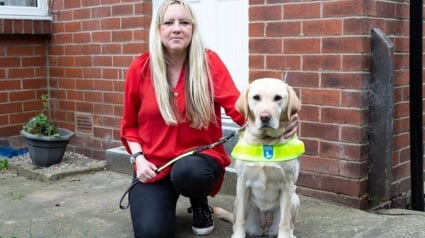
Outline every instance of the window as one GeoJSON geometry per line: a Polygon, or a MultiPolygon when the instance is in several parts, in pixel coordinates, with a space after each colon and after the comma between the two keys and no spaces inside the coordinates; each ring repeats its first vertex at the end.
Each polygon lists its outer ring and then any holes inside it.
{"type": "Polygon", "coordinates": [[[7,19],[51,19],[48,13],[48,7],[47,0],[0,0],[0,18],[7,19]]]}

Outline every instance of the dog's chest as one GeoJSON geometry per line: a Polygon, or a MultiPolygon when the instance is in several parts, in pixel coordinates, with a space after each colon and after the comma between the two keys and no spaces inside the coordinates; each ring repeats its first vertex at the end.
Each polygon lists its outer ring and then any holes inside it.
{"type": "Polygon", "coordinates": [[[270,209],[269,206],[273,206],[279,204],[279,198],[281,193],[282,187],[285,183],[284,173],[282,168],[271,163],[246,163],[243,169],[243,174],[245,186],[249,189],[251,196],[252,201],[261,209],[263,203],[268,206],[263,209],[270,209]]]}

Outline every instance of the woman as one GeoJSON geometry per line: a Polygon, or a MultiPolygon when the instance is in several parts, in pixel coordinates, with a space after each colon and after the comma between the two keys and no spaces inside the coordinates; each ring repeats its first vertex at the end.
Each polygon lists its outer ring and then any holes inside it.
{"type": "MultiPolygon", "coordinates": [[[[149,238],[174,237],[175,229],[175,213],[177,200],[180,194],[189,198],[192,207],[188,209],[193,215],[192,231],[198,235],[206,235],[213,231],[214,225],[207,199],[208,195],[214,196],[219,190],[223,180],[224,168],[230,164],[230,160],[222,145],[184,158],[156,174],[155,170],[170,160],[190,149],[215,142],[222,136],[220,113],[221,107],[238,125],[243,125],[245,120],[241,114],[235,110],[234,105],[239,93],[227,69],[216,53],[203,47],[197,22],[189,5],[185,0],[165,0],[154,14],[150,28],[149,51],[136,58],[129,67],[126,79],[124,110],[121,126],[121,136],[123,144],[131,155],[135,173],[133,178],[138,178],[140,182],[133,187],[130,193],[130,212],[135,237],[149,238]]],[[[287,136],[294,135],[299,118],[295,117],[288,131],[287,136]]]]}

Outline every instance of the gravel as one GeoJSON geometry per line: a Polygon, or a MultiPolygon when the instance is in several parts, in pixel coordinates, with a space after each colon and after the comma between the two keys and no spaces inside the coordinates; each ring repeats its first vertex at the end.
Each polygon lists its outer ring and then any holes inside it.
{"type": "Polygon", "coordinates": [[[96,160],[80,154],[72,152],[65,152],[65,153],[61,162],[57,164],[52,165],[48,167],[40,167],[33,165],[31,158],[29,157],[29,153],[19,156],[14,157],[9,160],[8,170],[14,171],[19,175],[21,175],[31,179],[34,179],[44,181],[53,180],[57,180],[70,175],[92,172],[102,170],[104,170],[106,166],[106,161],[102,160],[96,160]]]}

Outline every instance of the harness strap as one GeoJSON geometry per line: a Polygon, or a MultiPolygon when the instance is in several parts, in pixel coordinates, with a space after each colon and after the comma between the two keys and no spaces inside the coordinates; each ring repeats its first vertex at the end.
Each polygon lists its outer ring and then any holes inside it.
{"type": "Polygon", "coordinates": [[[239,140],[235,146],[231,154],[232,158],[240,160],[250,161],[255,162],[277,162],[286,161],[298,158],[300,156],[305,152],[305,148],[304,143],[295,136],[284,144],[266,145],[253,145],[249,144],[242,140],[239,140]]]}

